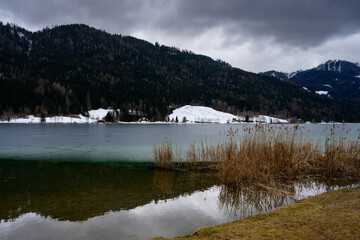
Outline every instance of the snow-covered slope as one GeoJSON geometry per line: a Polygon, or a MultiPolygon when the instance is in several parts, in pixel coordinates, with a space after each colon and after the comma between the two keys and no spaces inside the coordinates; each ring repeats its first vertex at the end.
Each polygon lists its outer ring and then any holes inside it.
{"type": "Polygon", "coordinates": [[[220,112],[208,107],[198,106],[193,106],[188,105],[181,107],[173,111],[173,113],[169,115],[169,120],[174,122],[177,116],[179,122],[182,122],[184,117],[186,117],[187,122],[193,123],[197,122],[208,123],[223,123],[232,122],[234,118],[236,120],[242,120],[239,117],[229,113],[220,112]]]}
{"type": "MultiPolygon", "coordinates": [[[[233,114],[218,111],[208,107],[198,106],[193,106],[187,105],[173,111],[173,113],[169,115],[169,120],[174,122],[177,116],[179,122],[183,122],[184,116],[188,122],[193,123],[230,123],[234,122],[245,121],[245,117],[233,115],[233,114]]],[[[274,123],[287,123],[287,121],[280,119],[262,115],[249,118],[249,121],[253,122],[274,123]]]]}

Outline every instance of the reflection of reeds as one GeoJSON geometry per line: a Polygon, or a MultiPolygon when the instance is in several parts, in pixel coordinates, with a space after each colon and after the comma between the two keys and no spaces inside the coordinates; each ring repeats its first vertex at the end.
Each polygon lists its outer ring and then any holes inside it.
{"type": "MultiPolygon", "coordinates": [[[[234,219],[240,219],[248,216],[254,214],[262,212],[267,212],[284,205],[288,204],[291,198],[288,196],[281,193],[268,191],[268,190],[249,188],[234,188],[223,185],[220,190],[219,199],[219,208],[223,210],[230,216],[234,219]]],[[[292,188],[288,190],[293,191],[293,186],[292,188]]]]}
{"type": "Polygon", "coordinates": [[[357,181],[347,179],[331,179],[328,178],[324,179],[314,179],[296,182],[295,184],[286,184],[288,185],[281,184],[277,186],[259,185],[261,186],[253,186],[235,187],[224,185],[220,186],[219,201],[219,209],[221,209],[233,219],[241,219],[253,214],[271,211],[279,207],[290,204],[299,199],[301,199],[309,193],[316,195],[325,192],[342,188],[352,187],[356,186],[357,181]]]}
{"type": "Polygon", "coordinates": [[[228,138],[224,142],[213,145],[203,142],[199,145],[192,144],[188,149],[176,148],[174,157],[172,145],[167,141],[161,145],[154,148],[155,163],[157,167],[170,169],[174,169],[180,166],[185,166],[191,169],[199,169],[205,166],[213,169],[217,169],[219,178],[223,183],[234,186],[252,184],[267,184],[273,182],[284,182],[295,179],[300,176],[306,176],[314,174],[325,176],[353,176],[358,177],[360,174],[360,150],[359,137],[355,139],[346,139],[344,136],[336,137],[335,132],[335,125],[331,131],[331,136],[326,138],[325,149],[323,152],[319,142],[315,142],[309,137],[305,135],[299,126],[289,127],[273,127],[266,125],[257,125],[252,128],[244,128],[244,134],[240,134],[240,138],[238,138],[238,132],[231,129],[227,134],[228,138]]]}

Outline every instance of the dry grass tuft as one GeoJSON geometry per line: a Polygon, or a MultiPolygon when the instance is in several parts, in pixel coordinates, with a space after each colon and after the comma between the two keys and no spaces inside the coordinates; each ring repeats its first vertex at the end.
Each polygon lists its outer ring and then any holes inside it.
{"type": "Polygon", "coordinates": [[[234,186],[254,184],[260,185],[278,182],[284,182],[294,180],[300,176],[307,176],[315,174],[323,176],[347,176],[360,177],[360,135],[354,139],[347,139],[344,134],[337,137],[335,133],[336,126],[332,128],[330,136],[326,138],[325,145],[323,148],[320,142],[316,142],[308,135],[304,134],[303,129],[297,125],[293,127],[274,127],[267,125],[257,125],[252,128],[243,128],[244,133],[239,133],[230,129],[227,135],[229,137],[224,142],[213,145],[203,142],[199,145],[192,144],[188,149],[184,149],[177,147],[174,155],[172,145],[167,141],[163,142],[161,146],[154,146],[155,165],[158,167],[169,169],[175,169],[181,166],[191,169],[199,169],[205,166],[217,170],[219,178],[224,184],[234,186]]]}
{"type": "Polygon", "coordinates": [[[172,148],[172,143],[168,141],[165,139],[160,146],[154,146],[153,153],[154,153],[155,161],[155,166],[159,168],[170,169],[173,167],[173,158],[174,160],[172,148]]]}

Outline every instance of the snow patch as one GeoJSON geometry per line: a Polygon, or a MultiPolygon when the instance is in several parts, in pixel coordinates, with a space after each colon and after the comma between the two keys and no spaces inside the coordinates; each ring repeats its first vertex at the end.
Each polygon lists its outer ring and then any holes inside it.
{"type": "MultiPolygon", "coordinates": [[[[105,109],[99,108],[101,109],[94,110],[90,110],[89,113],[89,118],[80,114],[78,115],[74,115],[74,117],[64,116],[60,116],[46,117],[45,119],[45,123],[97,123],[99,119],[100,120],[104,118],[109,111],[114,111],[111,109],[105,109]]],[[[36,117],[32,115],[22,118],[11,118],[10,121],[0,121],[0,123],[28,123],[26,124],[35,123],[41,123],[41,119],[40,117],[36,117]]]]}
{"type": "Polygon", "coordinates": [[[251,118],[249,119],[252,120],[254,122],[260,122],[269,123],[267,124],[272,123],[288,123],[288,121],[286,120],[281,119],[267,116],[263,115],[259,115],[259,116],[251,118]]]}
{"type": "Polygon", "coordinates": [[[360,75],[356,76],[355,77],[360,79],[360,75]]]}
{"type": "Polygon", "coordinates": [[[27,55],[29,55],[32,48],[32,40],[31,40],[21,32],[17,32],[17,33],[20,38],[24,38],[28,43],[28,48],[27,55]]]}
{"type": "Polygon", "coordinates": [[[104,109],[100,108],[96,110],[92,110],[88,111],[90,118],[94,120],[100,120],[104,118],[107,114],[109,112],[114,110],[110,109],[104,109]]]}
{"type": "Polygon", "coordinates": [[[24,34],[22,32],[18,32],[18,36],[21,38],[26,38],[24,34]]]}
{"type": "Polygon", "coordinates": [[[319,66],[314,69],[318,70],[327,71],[331,71],[342,72],[342,68],[341,61],[340,61],[336,59],[334,60],[330,60],[324,63],[319,65],[319,66]]]}
{"type": "Polygon", "coordinates": [[[327,95],[328,93],[328,91],[315,91],[316,94],[321,95],[327,95]]]}
{"type": "MultiPolygon", "coordinates": [[[[219,111],[213,109],[213,108],[201,106],[193,106],[187,105],[177,109],[173,111],[173,113],[169,115],[169,121],[175,121],[177,116],[179,122],[182,122],[185,116],[188,123],[230,123],[242,121],[245,121],[245,117],[241,116],[237,116],[232,114],[219,111]]],[[[252,122],[275,123],[287,123],[286,120],[276,118],[263,115],[252,117],[248,120],[252,122]]]]}
{"type": "Polygon", "coordinates": [[[229,113],[226,113],[215,110],[209,107],[197,106],[193,106],[188,105],[181,107],[173,111],[173,113],[169,115],[169,119],[170,121],[174,120],[175,121],[177,116],[179,122],[183,121],[184,117],[186,118],[187,122],[194,123],[222,123],[233,122],[233,119],[237,120],[241,120],[239,117],[229,113]]]}
{"type": "Polygon", "coordinates": [[[325,84],[322,86],[332,88],[332,86],[328,84],[325,84]]]}
{"type": "Polygon", "coordinates": [[[286,74],[288,78],[289,79],[295,76],[296,75],[298,74],[296,73],[302,72],[300,70],[295,72],[290,73],[286,73],[286,74]]]}

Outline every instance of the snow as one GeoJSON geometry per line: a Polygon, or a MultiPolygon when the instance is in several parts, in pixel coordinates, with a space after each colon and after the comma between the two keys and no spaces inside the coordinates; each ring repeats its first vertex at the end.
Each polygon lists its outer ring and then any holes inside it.
{"type": "Polygon", "coordinates": [[[267,116],[263,115],[259,115],[259,116],[251,118],[249,119],[252,120],[253,122],[257,122],[272,123],[288,123],[288,121],[286,120],[281,119],[267,116]]]}
{"type": "Polygon", "coordinates": [[[175,120],[177,116],[179,122],[182,122],[184,117],[186,117],[186,120],[191,123],[199,122],[206,123],[224,123],[231,122],[234,120],[232,119],[240,120],[239,117],[229,113],[225,113],[223,112],[217,111],[209,107],[198,106],[194,106],[186,105],[175,110],[169,116],[170,122],[173,118],[175,122],[175,120]]]}
{"type": "Polygon", "coordinates": [[[336,71],[341,73],[342,72],[342,68],[341,61],[340,61],[336,59],[334,60],[330,60],[322,64],[320,64],[317,68],[316,66],[316,70],[329,71],[336,71]]]}
{"type": "MultiPolygon", "coordinates": [[[[231,123],[241,121],[245,121],[245,117],[233,115],[233,114],[223,112],[215,110],[213,108],[201,106],[194,106],[186,105],[175,110],[169,116],[170,122],[173,118],[175,122],[176,117],[178,117],[178,122],[182,122],[185,116],[188,123],[231,123]]],[[[287,121],[282,119],[275,118],[263,115],[252,117],[248,120],[254,122],[277,123],[287,123],[287,121]]]]}
{"type": "Polygon", "coordinates": [[[355,77],[360,79],[360,75],[356,76],[355,77]]]}
{"type": "Polygon", "coordinates": [[[328,91],[315,91],[316,94],[321,95],[327,95],[328,93],[328,91]]]}
{"type": "MultiPolygon", "coordinates": [[[[90,117],[89,118],[80,114],[78,115],[74,115],[73,117],[65,116],[60,116],[46,117],[45,120],[46,123],[97,123],[99,119],[100,120],[104,118],[109,111],[114,111],[111,109],[105,109],[99,108],[101,109],[94,110],[90,110],[89,113],[90,117]]],[[[0,123],[38,123],[42,122],[40,117],[36,117],[32,115],[22,118],[11,118],[10,121],[3,120],[2,122],[0,119],[0,123]]]]}
{"type": "Polygon", "coordinates": [[[90,118],[94,120],[100,120],[106,116],[109,111],[112,111],[112,109],[104,109],[100,108],[96,110],[92,110],[88,111],[90,118]]]}
{"type": "Polygon", "coordinates": [[[28,48],[27,55],[29,55],[32,48],[32,40],[28,39],[27,36],[26,36],[21,32],[17,32],[17,33],[20,38],[24,38],[27,42],[28,40],[29,45],[28,48]]]}
{"type": "Polygon", "coordinates": [[[302,87],[304,90],[309,91],[309,89],[305,87],[302,87]]]}
{"type": "MultiPolygon", "coordinates": [[[[232,114],[219,111],[213,109],[213,108],[201,106],[193,106],[187,105],[174,110],[172,114],[169,115],[169,119],[175,121],[177,116],[179,123],[182,123],[184,117],[186,117],[187,123],[238,123],[242,121],[245,121],[245,117],[241,116],[237,116],[232,114]]],[[[112,109],[104,109],[100,108],[100,109],[88,111],[90,117],[89,118],[80,114],[79,115],[67,116],[61,116],[45,117],[45,123],[77,123],[81,124],[90,123],[96,123],[100,120],[104,118],[108,112],[113,111],[112,109]]],[[[4,120],[0,120],[0,123],[22,123],[26,124],[35,123],[41,123],[41,118],[30,115],[29,116],[20,118],[15,117],[10,119],[10,121],[4,120]]],[[[250,122],[275,123],[287,123],[286,120],[276,118],[263,115],[251,117],[249,119],[250,122]]],[[[171,124],[168,122],[149,122],[147,119],[143,118],[142,121],[134,122],[130,124],[171,124]]]]}
{"type": "Polygon", "coordinates": [[[22,32],[18,32],[18,36],[21,38],[24,38],[25,36],[22,32]]]}
{"type": "MultiPolygon", "coordinates": [[[[60,116],[48,117],[45,118],[45,122],[48,123],[92,123],[97,122],[93,119],[88,119],[87,117],[80,115],[79,116],[73,117],[60,116]]],[[[39,123],[41,122],[41,118],[40,117],[36,117],[32,115],[30,115],[24,118],[14,118],[10,119],[9,123],[39,123]]],[[[0,121],[0,123],[6,123],[9,121],[0,121]]]]}
{"type": "Polygon", "coordinates": [[[325,84],[322,86],[332,88],[332,86],[328,84],[325,84]]]}
{"type": "Polygon", "coordinates": [[[288,78],[289,79],[295,76],[296,75],[298,75],[296,74],[300,72],[300,70],[295,72],[289,73],[286,74],[288,78]]]}

